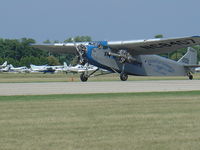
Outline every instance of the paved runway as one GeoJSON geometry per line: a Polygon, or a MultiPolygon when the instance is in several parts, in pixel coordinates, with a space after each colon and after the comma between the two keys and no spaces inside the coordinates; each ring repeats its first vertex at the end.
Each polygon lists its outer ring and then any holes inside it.
{"type": "Polygon", "coordinates": [[[162,81],[128,81],[124,82],[120,81],[106,82],[84,82],[86,83],[80,82],[59,82],[37,83],[0,83],[0,95],[37,95],[58,94],[72,94],[93,93],[114,93],[135,92],[149,92],[170,91],[185,91],[200,90],[200,80],[164,80],[162,81]]]}

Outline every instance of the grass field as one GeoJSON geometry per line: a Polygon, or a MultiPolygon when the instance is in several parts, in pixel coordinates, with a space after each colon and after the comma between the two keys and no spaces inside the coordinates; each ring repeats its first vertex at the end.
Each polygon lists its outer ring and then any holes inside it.
{"type": "MultiPolygon", "coordinates": [[[[81,75],[79,74],[72,74],[70,73],[66,75],[65,73],[50,74],[36,73],[13,73],[0,73],[0,83],[12,83],[16,82],[20,83],[29,82],[80,82],[79,76],[81,75]]],[[[160,77],[144,76],[129,76],[129,80],[135,81],[136,80],[188,80],[188,77],[180,76],[168,77],[164,76],[160,77]]],[[[111,74],[107,75],[94,77],[89,78],[88,82],[93,81],[119,81],[119,75],[117,74],[111,74]]],[[[194,77],[194,79],[200,79],[200,74],[195,74],[194,77]]]]}
{"type": "Polygon", "coordinates": [[[60,95],[32,96],[0,96],[0,150],[65,150],[122,150],[183,150],[197,150],[200,146],[200,91],[192,92],[141,93],[108,94],[60,95]]]}

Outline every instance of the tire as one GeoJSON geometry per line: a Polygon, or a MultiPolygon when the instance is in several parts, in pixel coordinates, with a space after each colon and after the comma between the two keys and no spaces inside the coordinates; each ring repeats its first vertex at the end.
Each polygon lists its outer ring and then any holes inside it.
{"type": "Polygon", "coordinates": [[[80,80],[83,82],[86,82],[88,80],[88,76],[87,78],[83,72],[80,76],[80,80]]]}
{"type": "Polygon", "coordinates": [[[125,73],[121,73],[120,76],[121,81],[126,81],[128,79],[128,75],[125,73]]]}
{"type": "Polygon", "coordinates": [[[189,74],[191,75],[188,76],[190,80],[193,80],[193,75],[189,74]]]}

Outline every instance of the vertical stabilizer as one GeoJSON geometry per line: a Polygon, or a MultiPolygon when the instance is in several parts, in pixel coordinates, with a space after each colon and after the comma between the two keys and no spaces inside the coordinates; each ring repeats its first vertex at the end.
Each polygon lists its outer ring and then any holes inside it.
{"type": "Polygon", "coordinates": [[[63,64],[64,68],[68,68],[68,66],[66,62],[64,62],[64,66],[63,64]]]}
{"type": "Polygon", "coordinates": [[[5,61],[2,65],[2,67],[6,67],[7,65],[7,61],[5,61]]]}
{"type": "Polygon", "coordinates": [[[184,64],[193,65],[197,64],[197,51],[194,49],[190,47],[189,46],[187,52],[180,60],[179,58],[178,62],[184,64]]]}

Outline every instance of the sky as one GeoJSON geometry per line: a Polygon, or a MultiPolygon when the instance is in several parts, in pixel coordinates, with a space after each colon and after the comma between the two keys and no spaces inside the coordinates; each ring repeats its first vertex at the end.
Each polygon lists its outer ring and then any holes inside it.
{"type": "Polygon", "coordinates": [[[18,39],[23,37],[35,39],[38,43],[47,40],[56,40],[63,41],[68,38],[71,37],[86,35],[91,36],[93,40],[107,40],[111,41],[120,40],[132,40],[153,38],[156,34],[163,34],[165,38],[176,37],[200,35],[200,0],[0,0],[1,3],[0,8],[0,38],[18,39]]]}

